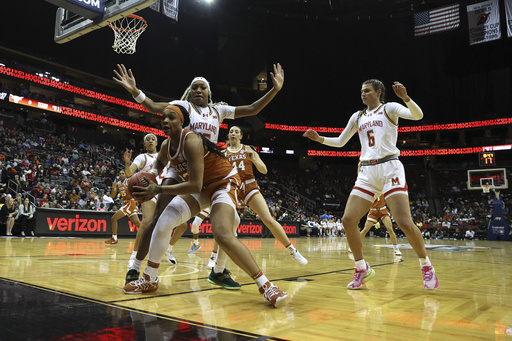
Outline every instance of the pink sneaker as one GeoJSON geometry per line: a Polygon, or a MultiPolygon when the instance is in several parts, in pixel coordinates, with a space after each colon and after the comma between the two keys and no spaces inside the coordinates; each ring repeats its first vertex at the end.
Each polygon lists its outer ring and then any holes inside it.
{"type": "Polygon", "coordinates": [[[154,292],[158,290],[159,281],[158,277],[154,280],[150,282],[150,277],[145,272],[139,279],[128,283],[124,286],[123,291],[126,294],[139,294],[149,292],[154,292]]]}
{"type": "Polygon", "coordinates": [[[435,273],[434,267],[431,265],[429,266],[425,266],[421,268],[422,270],[424,282],[424,288],[428,290],[433,290],[437,289],[439,285],[437,277],[435,273]]]}
{"type": "Polygon", "coordinates": [[[355,273],[352,281],[348,284],[347,288],[353,290],[361,288],[364,284],[373,278],[375,274],[375,271],[370,267],[368,263],[366,263],[366,268],[365,270],[361,270],[356,267],[353,269],[355,269],[355,273]]]}
{"type": "Polygon", "coordinates": [[[270,282],[266,282],[263,286],[259,288],[259,292],[263,295],[264,299],[265,299],[271,303],[275,308],[279,308],[282,304],[288,295],[289,294],[285,292],[280,289],[272,283],[270,282]]]}

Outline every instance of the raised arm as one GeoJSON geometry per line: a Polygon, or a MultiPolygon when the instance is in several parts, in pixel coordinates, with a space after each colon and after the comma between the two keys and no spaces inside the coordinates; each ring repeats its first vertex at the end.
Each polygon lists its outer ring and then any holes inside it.
{"type": "Polygon", "coordinates": [[[163,111],[168,104],[167,102],[155,102],[148,97],[140,90],[136,86],[136,81],[131,69],[127,69],[123,64],[117,64],[117,70],[113,69],[115,76],[113,79],[115,81],[128,91],[133,97],[135,101],[143,106],[147,111],[154,113],[159,113],[163,111]]]}
{"type": "Polygon", "coordinates": [[[284,70],[279,63],[273,65],[274,72],[270,74],[272,80],[273,86],[266,94],[259,99],[253,103],[249,105],[239,106],[235,107],[235,118],[239,118],[243,117],[252,116],[258,114],[263,108],[267,106],[270,102],[282,88],[284,83],[284,70]]]}
{"type": "Polygon", "coordinates": [[[135,163],[130,164],[132,154],[132,150],[126,149],[126,150],[123,156],[125,163],[125,172],[127,177],[129,177],[135,173],[138,167],[137,166],[135,163]]]}
{"type": "Polygon", "coordinates": [[[423,113],[420,107],[408,96],[407,91],[405,86],[399,82],[395,81],[392,87],[395,93],[398,97],[404,101],[407,106],[408,110],[404,108],[403,110],[398,109],[396,113],[397,116],[402,118],[414,120],[419,120],[423,118],[423,113]]]}

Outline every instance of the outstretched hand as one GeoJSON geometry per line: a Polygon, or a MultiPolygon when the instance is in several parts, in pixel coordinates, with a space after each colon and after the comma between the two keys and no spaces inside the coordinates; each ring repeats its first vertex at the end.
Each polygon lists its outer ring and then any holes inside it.
{"type": "Polygon", "coordinates": [[[277,63],[277,65],[275,64],[273,65],[274,73],[270,72],[271,80],[272,78],[273,88],[279,91],[282,89],[284,82],[284,70],[280,64],[281,63],[277,63]]]}
{"type": "Polygon", "coordinates": [[[407,93],[406,87],[404,85],[397,81],[395,81],[392,86],[395,93],[395,94],[405,102],[411,101],[407,93]]]}
{"type": "Polygon", "coordinates": [[[117,70],[115,69],[113,70],[115,75],[112,79],[123,87],[134,96],[138,96],[138,90],[136,86],[136,82],[131,69],[127,69],[123,64],[117,64],[117,70]]]}
{"type": "Polygon", "coordinates": [[[309,129],[303,134],[303,138],[304,137],[308,138],[316,142],[320,142],[320,136],[315,130],[309,129]]]}
{"type": "Polygon", "coordinates": [[[126,149],[126,150],[123,156],[125,162],[129,162],[131,159],[132,154],[132,150],[126,149]]]}

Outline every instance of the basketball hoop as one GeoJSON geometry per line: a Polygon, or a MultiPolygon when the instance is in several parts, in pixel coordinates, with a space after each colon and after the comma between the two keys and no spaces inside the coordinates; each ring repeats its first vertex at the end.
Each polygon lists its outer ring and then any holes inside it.
{"type": "Polygon", "coordinates": [[[127,16],[113,22],[108,25],[114,32],[114,43],[112,47],[115,52],[125,54],[133,54],[136,50],[136,42],[140,35],[144,32],[148,25],[145,19],[139,16],[132,14],[127,15],[127,16]]]}
{"type": "Polygon", "coordinates": [[[482,184],[481,186],[482,188],[484,193],[489,193],[492,186],[493,185],[487,184],[482,184]]]}

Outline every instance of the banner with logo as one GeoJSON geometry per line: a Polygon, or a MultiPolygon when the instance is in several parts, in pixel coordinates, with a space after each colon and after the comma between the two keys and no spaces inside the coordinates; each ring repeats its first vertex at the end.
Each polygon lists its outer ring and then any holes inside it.
{"type": "Polygon", "coordinates": [[[508,37],[512,37],[512,0],[504,0],[505,9],[506,17],[507,35],[508,37]]]}
{"type": "Polygon", "coordinates": [[[178,21],[178,14],[179,0],[162,0],[163,14],[172,19],[176,21],[178,21]]]}
{"type": "MultiPolygon", "coordinates": [[[[36,223],[35,234],[42,236],[69,237],[103,237],[107,238],[112,235],[111,217],[115,214],[111,212],[101,212],[86,210],[52,209],[44,208],[37,208],[35,219],[36,223]]],[[[237,231],[239,237],[255,237],[260,238],[273,237],[270,231],[260,220],[252,220],[242,219],[237,231]]],[[[135,238],[138,229],[126,216],[118,221],[118,236],[122,237],[126,237],[130,236],[135,238]]],[[[285,221],[280,222],[288,236],[293,237],[299,237],[300,227],[299,222],[285,221]]],[[[199,238],[205,238],[213,237],[212,228],[209,219],[205,219],[199,228],[199,238]]],[[[191,228],[193,218],[188,223],[189,227],[183,236],[192,237],[191,228]]],[[[140,214],[138,218],[142,221],[140,214]]]]}
{"type": "Polygon", "coordinates": [[[160,6],[161,8],[160,4],[161,0],[158,0],[150,6],[150,8],[158,12],[160,12],[160,6]]]}
{"type": "Polygon", "coordinates": [[[496,40],[501,38],[500,19],[499,7],[498,0],[491,0],[467,6],[469,31],[469,35],[470,45],[472,45],[489,41],[496,40]]]}

